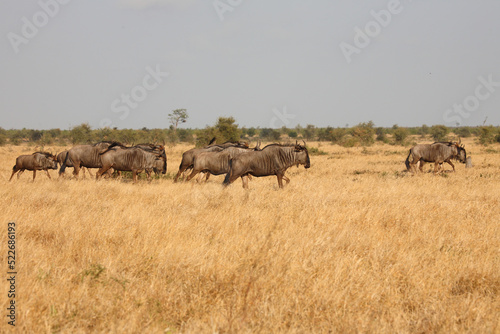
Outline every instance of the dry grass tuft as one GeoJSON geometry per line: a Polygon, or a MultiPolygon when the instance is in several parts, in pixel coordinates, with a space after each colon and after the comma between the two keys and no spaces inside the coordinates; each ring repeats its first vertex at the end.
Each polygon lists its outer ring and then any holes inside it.
{"type": "MultiPolygon", "coordinates": [[[[136,185],[126,181],[58,178],[52,170],[52,181],[40,172],[32,184],[30,171],[7,183],[16,156],[31,151],[29,147],[3,147],[0,166],[2,209],[2,222],[15,221],[17,225],[18,273],[18,331],[57,333],[109,332],[188,333],[211,332],[399,332],[403,333],[442,332],[498,333],[500,322],[500,177],[498,147],[493,145],[494,152],[465,142],[475,167],[469,170],[458,164],[456,173],[407,175],[404,165],[408,147],[378,145],[366,148],[344,148],[327,144],[311,143],[323,154],[312,156],[310,170],[291,168],[288,173],[292,183],[283,190],[278,190],[276,178],[257,178],[250,182],[250,190],[244,191],[239,180],[226,189],[221,186],[223,176],[212,177],[207,184],[173,183],[171,178],[163,178],[147,183],[144,178],[136,185]]],[[[167,152],[169,177],[176,172],[182,152],[189,146],[176,146],[167,152]]],[[[6,272],[6,247],[0,254],[2,272],[6,272]]],[[[6,286],[2,285],[1,308],[6,309],[6,286]]],[[[6,245],[7,233],[4,225],[0,243],[6,245]]],[[[52,151],[62,151],[62,147],[48,147],[52,151]]],[[[5,319],[1,324],[3,332],[7,327],[5,319]]]]}

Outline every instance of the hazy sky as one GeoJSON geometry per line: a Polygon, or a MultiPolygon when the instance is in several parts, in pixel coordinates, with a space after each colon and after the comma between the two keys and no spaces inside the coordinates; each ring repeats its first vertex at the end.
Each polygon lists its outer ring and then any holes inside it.
{"type": "Polygon", "coordinates": [[[65,129],[87,122],[94,128],[105,126],[124,128],[163,128],[169,126],[167,114],[178,108],[186,108],[190,118],[182,127],[201,127],[214,124],[218,116],[234,116],[240,126],[280,127],[313,124],[317,126],[350,126],[371,120],[378,126],[410,126],[444,124],[481,125],[487,116],[487,124],[500,125],[500,0],[447,0],[358,1],[238,0],[0,0],[0,98],[1,128],[65,129]]]}

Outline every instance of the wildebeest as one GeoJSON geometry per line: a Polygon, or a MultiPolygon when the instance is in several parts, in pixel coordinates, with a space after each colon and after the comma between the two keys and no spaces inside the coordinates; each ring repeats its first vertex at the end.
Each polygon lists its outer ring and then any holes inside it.
{"type": "Polygon", "coordinates": [[[269,144],[260,151],[254,151],[239,155],[230,161],[230,169],[224,180],[223,184],[227,186],[241,176],[244,188],[248,188],[248,179],[244,177],[250,175],[258,177],[276,175],[279,187],[283,189],[283,179],[288,180],[284,176],[287,169],[292,166],[301,164],[310,169],[310,161],[308,151],[306,147],[296,143],[295,145],[269,144]]]}
{"type": "MultiPolygon", "coordinates": [[[[60,166],[62,166],[66,158],[66,156],[68,152],[68,150],[66,150],[64,151],[59,153],[56,158],[60,166]]],[[[85,170],[87,169],[88,172],[91,177],[93,176],[89,169],[85,168],[87,167],[82,167],[83,176],[85,179],[85,170]]],[[[72,163],[71,159],[67,159],[69,160],[66,163],[66,167],[73,167],[73,163],[72,163]]]]}
{"type": "Polygon", "coordinates": [[[210,175],[219,175],[229,173],[229,161],[238,156],[247,152],[256,151],[260,150],[260,143],[258,143],[255,148],[247,148],[231,146],[222,151],[202,152],[195,156],[193,164],[193,168],[191,174],[187,177],[186,181],[190,180],[200,172],[206,172],[206,179],[207,181],[210,175]]]}
{"type": "Polygon", "coordinates": [[[150,171],[154,168],[160,167],[163,174],[166,173],[167,164],[165,151],[147,150],[136,147],[124,148],[111,147],[100,155],[102,166],[96,174],[96,179],[99,179],[101,175],[111,167],[118,171],[131,171],[133,174],[133,182],[137,182],[137,173],[142,170],[146,171],[149,181],[150,179],[150,171]],[[159,165],[157,160],[162,161],[159,165]]]}
{"type": "Polygon", "coordinates": [[[195,157],[199,154],[203,152],[218,152],[223,150],[229,147],[235,147],[248,148],[248,144],[240,142],[228,142],[219,145],[211,144],[215,141],[215,137],[208,146],[201,148],[194,148],[187,151],[183,153],[178,173],[174,179],[174,182],[177,182],[178,178],[188,169],[193,168],[194,162],[195,157]]]}
{"type": "Polygon", "coordinates": [[[78,177],[79,171],[81,167],[94,168],[101,168],[101,159],[100,154],[107,150],[111,145],[116,145],[119,143],[108,141],[104,141],[91,145],[79,145],[75,146],[69,150],[66,156],[65,160],[61,166],[59,173],[60,175],[64,173],[65,169],[68,165],[68,161],[72,162],[74,169],[73,173],[75,177],[78,177]]]}
{"type": "Polygon", "coordinates": [[[463,163],[466,163],[466,152],[464,146],[460,144],[462,141],[457,142],[438,142],[431,144],[418,144],[411,148],[405,162],[408,171],[413,172],[417,172],[416,166],[419,161],[420,165],[419,168],[422,173],[423,171],[423,165],[428,162],[431,163],[431,162],[435,163],[434,173],[438,173],[439,166],[445,162],[451,165],[455,172],[455,167],[451,161],[451,159],[456,159],[463,163]]]}
{"type": "Polygon", "coordinates": [[[22,155],[16,158],[16,163],[13,167],[13,171],[11,176],[9,182],[17,171],[18,173],[18,177],[26,170],[33,170],[33,182],[35,179],[37,170],[44,170],[46,173],[49,179],[51,179],[48,169],[57,169],[57,160],[55,156],[50,153],[46,152],[36,152],[30,155],[22,155]]]}

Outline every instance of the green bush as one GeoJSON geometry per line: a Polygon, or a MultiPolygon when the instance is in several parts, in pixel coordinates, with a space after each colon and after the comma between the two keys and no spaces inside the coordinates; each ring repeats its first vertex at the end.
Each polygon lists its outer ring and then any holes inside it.
{"type": "Polygon", "coordinates": [[[404,145],[407,137],[408,137],[408,131],[406,128],[402,128],[398,127],[397,128],[393,130],[393,133],[394,143],[400,145],[404,145]]]}
{"type": "Polygon", "coordinates": [[[367,123],[361,123],[354,127],[350,130],[350,133],[357,143],[363,146],[368,146],[373,144],[374,142],[374,137],[375,131],[373,127],[374,123],[371,121],[367,123]]]}
{"type": "Polygon", "coordinates": [[[486,146],[486,145],[491,144],[495,141],[495,137],[496,133],[495,128],[492,126],[483,126],[479,128],[479,134],[478,139],[479,143],[486,146]]]}
{"type": "Polygon", "coordinates": [[[430,128],[430,133],[432,137],[436,142],[445,141],[447,140],[447,136],[449,132],[449,128],[443,125],[435,125],[430,128]]]}

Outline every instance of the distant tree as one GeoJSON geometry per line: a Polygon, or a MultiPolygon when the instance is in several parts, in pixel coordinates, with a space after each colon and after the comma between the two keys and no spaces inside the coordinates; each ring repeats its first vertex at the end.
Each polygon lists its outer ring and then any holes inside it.
{"type": "Polygon", "coordinates": [[[90,125],[87,123],[82,123],[81,125],[73,127],[70,131],[70,135],[69,133],[70,139],[72,144],[79,144],[90,143],[92,140],[92,133],[90,125]]]}
{"type": "Polygon", "coordinates": [[[330,131],[330,139],[332,143],[342,145],[347,134],[347,129],[343,128],[335,128],[330,131]]]}
{"type": "Polygon", "coordinates": [[[373,137],[375,133],[374,127],[373,129],[374,124],[371,120],[367,123],[361,123],[354,127],[350,130],[350,133],[354,139],[356,141],[363,146],[371,145],[375,142],[373,137]]]}
{"type": "Polygon", "coordinates": [[[471,132],[469,128],[470,127],[460,127],[453,130],[453,131],[457,136],[466,138],[471,136],[471,132]]]}
{"type": "Polygon", "coordinates": [[[186,109],[177,109],[172,111],[172,113],[168,114],[168,117],[171,124],[175,133],[177,132],[177,130],[179,123],[185,123],[189,117],[187,112],[186,109]]]}
{"type": "Polygon", "coordinates": [[[270,128],[262,128],[259,135],[260,138],[263,139],[271,141],[279,141],[281,136],[281,134],[278,130],[270,128]]]}
{"type": "Polygon", "coordinates": [[[376,135],[376,139],[377,141],[381,141],[385,143],[387,142],[386,132],[384,128],[380,127],[377,127],[375,131],[376,135]]]}
{"type": "Polygon", "coordinates": [[[7,132],[7,131],[0,127],[0,146],[2,146],[6,144],[7,132]]]}
{"type": "Polygon", "coordinates": [[[312,140],[316,139],[317,128],[314,125],[308,124],[304,130],[303,131],[303,135],[306,140],[312,140]]]}
{"type": "Polygon", "coordinates": [[[486,146],[486,145],[491,144],[495,141],[495,137],[496,133],[495,128],[492,126],[481,126],[478,138],[479,143],[486,146]]]}
{"type": "Polygon", "coordinates": [[[241,133],[235,120],[233,117],[219,117],[215,125],[215,130],[216,134],[217,142],[222,143],[228,141],[239,141],[240,139],[241,133]]]}
{"type": "Polygon", "coordinates": [[[393,134],[394,142],[395,144],[404,145],[405,143],[406,138],[408,137],[408,131],[406,128],[402,128],[396,125],[394,125],[392,129],[393,129],[393,134]]]}
{"type": "Polygon", "coordinates": [[[253,127],[251,127],[247,129],[246,132],[247,136],[251,138],[251,137],[255,136],[256,132],[256,129],[253,127]]]}
{"type": "Polygon", "coordinates": [[[297,138],[298,136],[297,132],[295,130],[291,130],[288,132],[288,136],[291,138],[297,138]]]}
{"type": "Polygon", "coordinates": [[[445,141],[448,133],[449,133],[449,128],[443,125],[435,125],[431,127],[429,132],[434,140],[438,142],[441,141],[445,141]]]}

